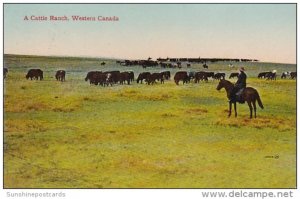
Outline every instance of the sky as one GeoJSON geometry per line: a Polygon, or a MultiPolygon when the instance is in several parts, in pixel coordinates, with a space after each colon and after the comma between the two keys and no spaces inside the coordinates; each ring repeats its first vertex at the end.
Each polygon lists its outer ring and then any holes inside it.
{"type": "Polygon", "coordinates": [[[267,62],[288,63],[296,64],[296,4],[4,4],[4,54],[44,55],[103,57],[115,58],[138,59],[174,57],[243,58],[256,59],[267,62]],[[93,17],[104,16],[118,16],[119,21],[110,22],[96,21],[72,21],[72,15],[93,17]],[[49,16],[67,16],[70,21],[50,21],[49,16]],[[31,16],[44,16],[48,17],[47,21],[30,20],[31,16]],[[29,20],[24,20],[26,15],[29,20]]]}

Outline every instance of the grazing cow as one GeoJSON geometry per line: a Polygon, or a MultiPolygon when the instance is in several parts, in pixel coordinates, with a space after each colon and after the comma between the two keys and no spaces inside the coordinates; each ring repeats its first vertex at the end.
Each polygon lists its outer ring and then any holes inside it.
{"type": "Polygon", "coordinates": [[[187,68],[190,68],[191,66],[191,64],[189,63],[187,63],[187,68]]]}
{"type": "Polygon", "coordinates": [[[202,82],[203,80],[207,82],[208,81],[207,74],[206,72],[200,71],[201,72],[197,72],[195,75],[195,83],[199,83],[200,79],[202,82]]]}
{"type": "Polygon", "coordinates": [[[28,78],[32,79],[30,80],[34,79],[38,80],[40,77],[40,80],[43,80],[43,71],[40,69],[30,69],[27,74],[26,77],[26,79],[30,79],[28,78]]]}
{"type": "Polygon", "coordinates": [[[55,77],[57,81],[63,81],[61,82],[65,81],[65,76],[66,72],[63,70],[58,70],[56,73],[55,77]]]}
{"type": "Polygon", "coordinates": [[[297,72],[291,72],[290,75],[291,75],[291,79],[296,79],[297,75],[297,72]]]}
{"type": "Polygon", "coordinates": [[[229,77],[229,79],[236,77],[238,77],[239,73],[231,73],[229,77]]]}
{"type": "Polygon", "coordinates": [[[220,80],[221,79],[225,79],[225,73],[217,73],[214,75],[214,79],[220,80]]]}
{"type": "Polygon", "coordinates": [[[156,83],[156,80],[160,81],[162,85],[164,82],[164,77],[162,73],[152,73],[154,74],[150,74],[146,80],[146,81],[148,84],[148,85],[156,83]]]}
{"type": "Polygon", "coordinates": [[[204,65],[203,63],[203,68],[204,68],[208,69],[208,65],[205,63],[204,65]]]}
{"type": "Polygon", "coordinates": [[[169,80],[171,76],[170,71],[161,71],[163,72],[159,72],[164,76],[162,77],[166,80],[169,80]]]}
{"type": "Polygon", "coordinates": [[[290,73],[292,72],[283,72],[281,76],[281,79],[287,79],[285,78],[290,77],[290,73]]]}
{"type": "Polygon", "coordinates": [[[108,86],[110,84],[112,86],[111,74],[109,73],[94,73],[92,76],[91,80],[93,84],[98,85],[104,86],[108,86]]]}
{"type": "Polygon", "coordinates": [[[262,72],[258,74],[258,78],[263,79],[261,78],[266,78],[266,75],[271,72],[262,72]]]}
{"type": "Polygon", "coordinates": [[[101,65],[105,65],[107,63],[103,62],[102,61],[101,65]]]}
{"type": "Polygon", "coordinates": [[[134,80],[134,72],[132,71],[125,71],[129,73],[129,78],[132,83],[134,80]]]}
{"type": "Polygon", "coordinates": [[[111,74],[111,78],[110,76],[112,82],[115,84],[116,83],[120,81],[120,71],[109,71],[105,72],[106,74],[110,73],[111,74]]]}
{"type": "Polygon", "coordinates": [[[95,83],[95,79],[93,77],[94,74],[99,74],[103,72],[99,71],[91,71],[89,72],[88,72],[86,77],[85,80],[86,81],[90,80],[90,84],[91,84],[95,83]]]}
{"type": "Polygon", "coordinates": [[[140,73],[137,79],[137,83],[141,82],[140,83],[142,84],[144,82],[142,81],[148,79],[148,77],[150,74],[150,72],[143,72],[141,73],[140,73]]]}
{"type": "Polygon", "coordinates": [[[7,76],[8,70],[7,68],[3,68],[3,74],[4,80],[7,76]]]}
{"type": "Polygon", "coordinates": [[[276,80],[276,75],[277,77],[276,72],[277,71],[272,71],[274,72],[268,72],[265,77],[266,77],[267,80],[276,80]]]}
{"type": "Polygon", "coordinates": [[[177,86],[178,84],[179,86],[179,81],[183,81],[183,85],[184,83],[188,83],[189,81],[189,77],[186,71],[180,71],[176,72],[176,73],[174,77],[174,80],[177,86]]]}
{"type": "Polygon", "coordinates": [[[124,84],[125,82],[126,80],[128,85],[129,85],[131,80],[130,76],[131,76],[129,72],[121,72],[119,76],[119,80],[120,84],[124,84]]]}
{"type": "Polygon", "coordinates": [[[214,74],[215,76],[214,72],[206,72],[206,74],[207,78],[212,77],[210,78],[214,79],[214,74]]]}

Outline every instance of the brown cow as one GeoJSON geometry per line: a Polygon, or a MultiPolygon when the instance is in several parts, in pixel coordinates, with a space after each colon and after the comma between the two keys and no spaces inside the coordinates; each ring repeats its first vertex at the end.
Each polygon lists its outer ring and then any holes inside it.
{"type": "Polygon", "coordinates": [[[183,85],[184,83],[188,83],[189,81],[189,77],[186,71],[180,71],[176,72],[176,73],[174,77],[174,80],[177,85],[179,85],[179,81],[183,81],[183,85]]]}
{"type": "Polygon", "coordinates": [[[30,79],[28,78],[32,79],[30,80],[34,79],[38,80],[40,77],[40,80],[43,80],[43,71],[40,69],[30,69],[27,74],[26,77],[26,79],[30,79]]]}
{"type": "Polygon", "coordinates": [[[65,76],[66,72],[63,70],[58,70],[56,73],[55,77],[57,81],[63,81],[61,82],[65,81],[65,76]]]}

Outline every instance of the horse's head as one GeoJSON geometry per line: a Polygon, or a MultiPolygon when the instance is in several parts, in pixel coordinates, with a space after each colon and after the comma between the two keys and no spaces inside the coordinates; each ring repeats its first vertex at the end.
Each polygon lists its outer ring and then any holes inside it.
{"type": "Polygon", "coordinates": [[[234,84],[229,81],[224,79],[220,79],[219,83],[216,89],[219,90],[223,88],[225,88],[226,91],[232,89],[234,86],[234,84]]]}
{"type": "Polygon", "coordinates": [[[220,90],[223,88],[224,88],[225,84],[225,82],[222,78],[219,82],[219,83],[216,89],[219,91],[220,90]]]}

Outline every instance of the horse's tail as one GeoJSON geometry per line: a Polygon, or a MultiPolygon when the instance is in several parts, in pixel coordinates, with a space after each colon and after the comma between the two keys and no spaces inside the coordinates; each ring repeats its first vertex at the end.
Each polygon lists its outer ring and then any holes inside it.
{"type": "Polygon", "coordinates": [[[258,102],[258,106],[259,105],[261,109],[264,109],[264,107],[261,100],[259,95],[257,91],[256,92],[256,97],[258,102]]]}

